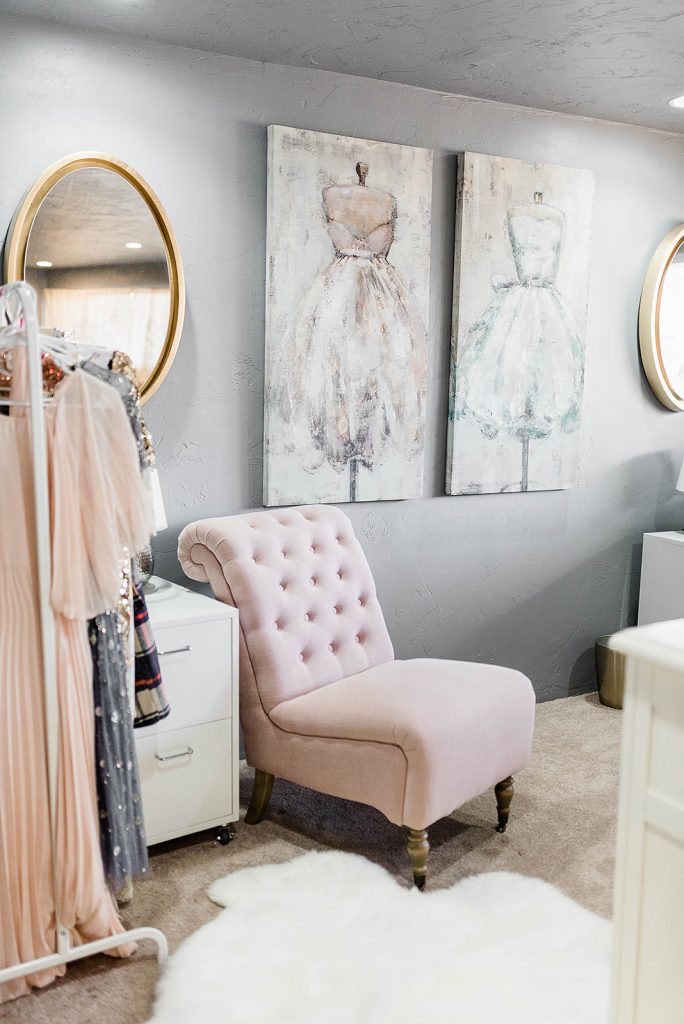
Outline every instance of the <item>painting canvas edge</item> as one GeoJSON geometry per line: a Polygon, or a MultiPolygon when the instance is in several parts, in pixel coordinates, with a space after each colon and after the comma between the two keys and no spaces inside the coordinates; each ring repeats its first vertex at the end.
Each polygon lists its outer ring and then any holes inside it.
{"type": "Polygon", "coordinates": [[[267,170],[266,174],[267,188],[266,233],[266,267],[264,300],[265,304],[264,359],[264,379],[263,424],[264,434],[262,476],[262,503],[264,507],[276,507],[270,492],[269,463],[267,451],[271,435],[271,406],[267,399],[267,392],[273,358],[272,347],[269,343],[272,330],[272,304],[269,300],[271,288],[272,267],[269,257],[273,227],[273,196],[269,184],[272,172],[276,130],[282,126],[269,125],[267,129],[267,170]]]}
{"type": "Polygon", "coordinates": [[[456,205],[455,220],[453,277],[450,334],[450,353],[448,382],[446,471],[445,492],[447,496],[453,496],[453,469],[454,435],[453,403],[456,379],[456,358],[458,334],[458,314],[461,294],[463,211],[462,195],[466,161],[470,154],[469,150],[457,155],[456,205]]]}

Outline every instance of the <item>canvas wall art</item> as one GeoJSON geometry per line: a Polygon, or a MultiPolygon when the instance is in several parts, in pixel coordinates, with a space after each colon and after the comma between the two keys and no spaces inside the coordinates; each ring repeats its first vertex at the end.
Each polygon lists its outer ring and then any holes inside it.
{"type": "Polygon", "coordinates": [[[449,494],[488,493],[568,488],[578,484],[593,191],[593,175],[590,171],[465,152],[459,160],[447,471],[446,489],[449,494]]]}
{"type": "Polygon", "coordinates": [[[264,471],[264,504],[270,506],[317,502],[362,501],[418,497],[422,492],[429,284],[432,153],[427,150],[270,125],[268,139],[268,195],[264,471]]]}

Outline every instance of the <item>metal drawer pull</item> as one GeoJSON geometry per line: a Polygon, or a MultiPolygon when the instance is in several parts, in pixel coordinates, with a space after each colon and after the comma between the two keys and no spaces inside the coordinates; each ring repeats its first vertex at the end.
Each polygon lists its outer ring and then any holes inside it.
{"type": "Polygon", "coordinates": [[[172,649],[165,651],[158,651],[158,656],[163,657],[167,655],[190,652],[192,650],[192,646],[189,644],[178,648],[172,649]]]}
{"type": "Polygon", "coordinates": [[[157,754],[154,755],[157,760],[161,762],[169,761],[175,759],[192,755],[194,751],[192,747],[188,746],[186,750],[178,753],[164,756],[157,754]]]}

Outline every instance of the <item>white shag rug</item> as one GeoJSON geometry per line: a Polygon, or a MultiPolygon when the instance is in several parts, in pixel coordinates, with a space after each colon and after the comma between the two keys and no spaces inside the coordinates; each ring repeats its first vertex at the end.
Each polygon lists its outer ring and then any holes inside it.
{"type": "Polygon", "coordinates": [[[609,996],[610,924],[572,901],[547,883],[511,873],[491,873],[466,878],[449,889],[419,892],[402,886],[382,868],[358,856],[336,852],[310,853],[285,863],[245,869],[217,881],[208,892],[212,900],[228,909],[185,941],[171,958],[159,983],[152,1024],[412,1024],[496,1024],[607,1024],[609,996]]]}

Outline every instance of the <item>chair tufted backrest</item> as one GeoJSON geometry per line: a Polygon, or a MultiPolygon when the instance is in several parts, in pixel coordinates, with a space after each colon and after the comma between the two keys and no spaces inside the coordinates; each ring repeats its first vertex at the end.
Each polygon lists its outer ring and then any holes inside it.
{"type": "Polygon", "coordinates": [[[232,603],[238,608],[244,645],[243,654],[254,677],[261,705],[267,713],[280,703],[342,678],[393,659],[393,650],[376,593],[370,569],[347,516],[338,509],[330,506],[303,506],[205,520],[186,527],[179,540],[179,558],[186,573],[197,580],[210,578],[203,570],[207,547],[218,562],[232,603]]]}

